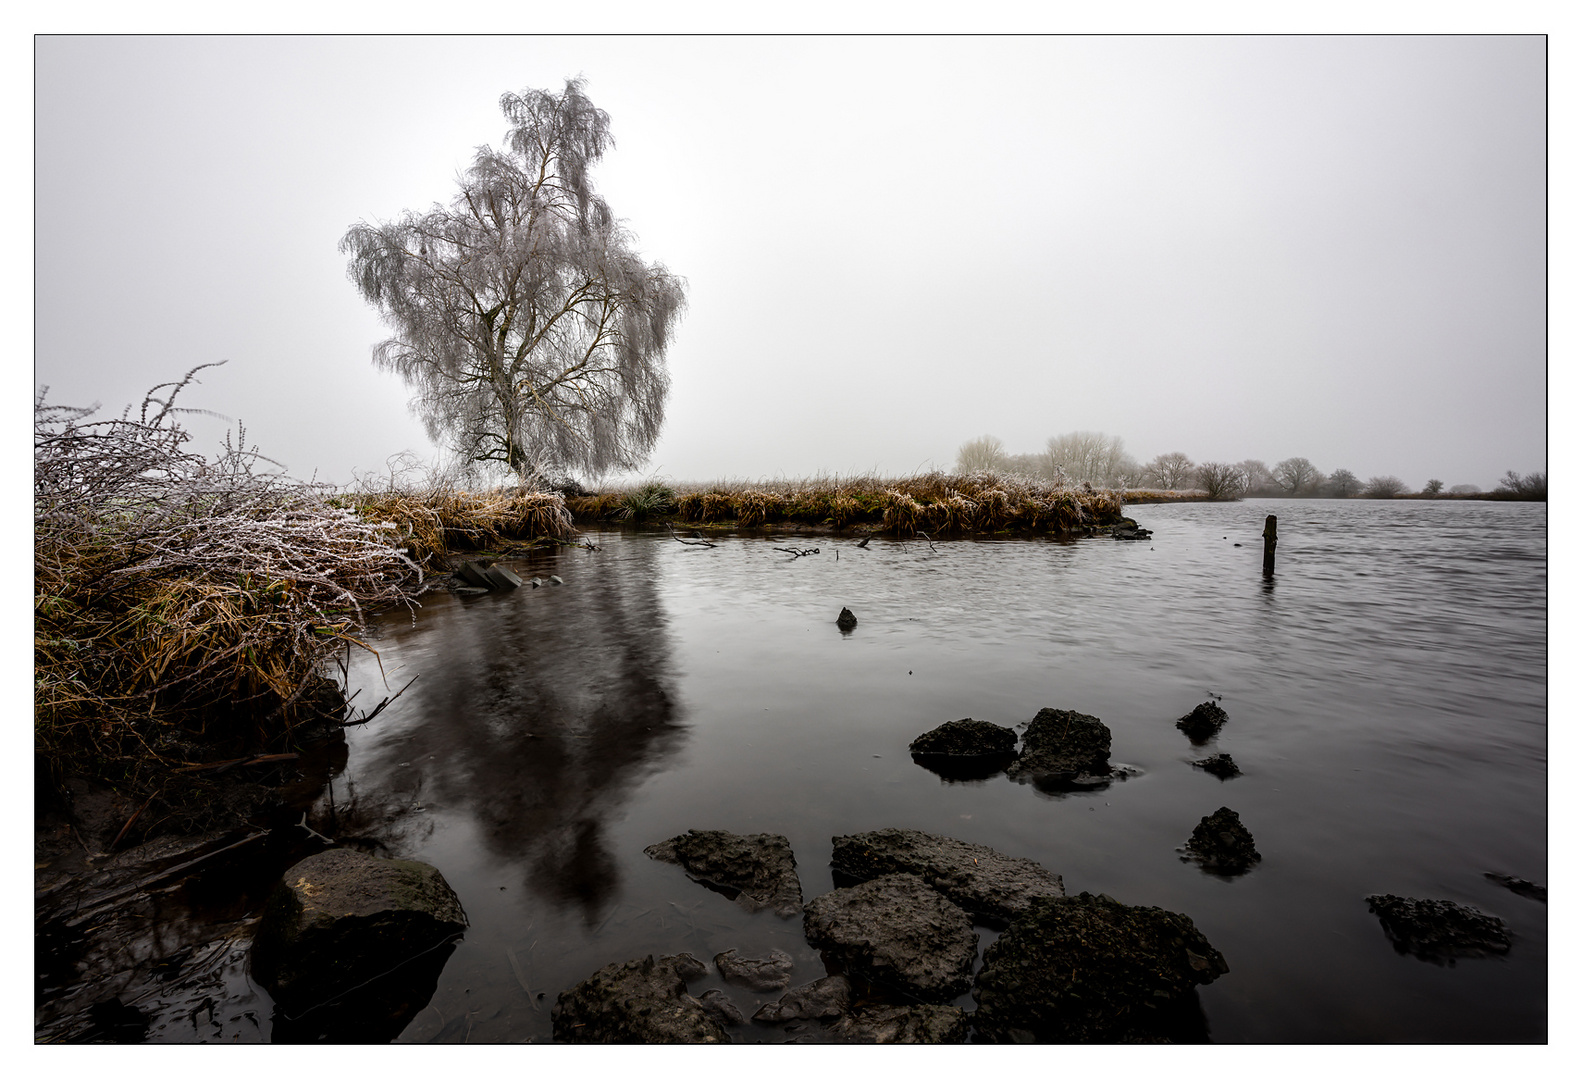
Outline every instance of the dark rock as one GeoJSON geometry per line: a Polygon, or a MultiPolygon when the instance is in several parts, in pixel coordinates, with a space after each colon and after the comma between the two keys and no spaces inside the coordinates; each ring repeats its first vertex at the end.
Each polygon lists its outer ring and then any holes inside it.
{"type": "Polygon", "coordinates": [[[510,570],[502,566],[497,565],[491,567],[485,572],[485,576],[492,587],[499,589],[516,588],[520,587],[523,583],[522,579],[510,570]]]}
{"type": "Polygon", "coordinates": [[[678,864],[692,877],[725,894],[750,913],[770,906],[781,917],[792,917],[802,910],[802,894],[793,854],[787,837],[773,834],[737,834],[721,831],[688,830],[689,832],[645,848],[645,854],[657,860],[678,864]]]}
{"type": "Polygon", "coordinates": [[[1263,857],[1255,849],[1253,838],[1235,812],[1223,806],[1213,814],[1202,818],[1185,845],[1184,861],[1195,858],[1204,870],[1224,876],[1241,875],[1263,857]]]}
{"type": "Polygon", "coordinates": [[[849,631],[857,625],[857,618],[848,608],[843,607],[836,621],[837,627],[843,631],[849,631]]]}
{"type": "Polygon", "coordinates": [[[1178,720],[1175,726],[1187,734],[1191,741],[1196,745],[1209,741],[1217,735],[1227,720],[1227,714],[1212,700],[1196,706],[1191,713],[1178,720]]]}
{"type": "Polygon", "coordinates": [[[1157,908],[1126,906],[1110,898],[1083,893],[1076,897],[1040,898],[987,951],[972,993],[979,1006],[971,1018],[979,1039],[988,1042],[1103,1042],[1148,1040],[1171,1028],[1195,986],[1209,983],[1228,970],[1227,964],[1187,916],[1157,908]]]}
{"type": "Polygon", "coordinates": [[[834,975],[791,989],[777,1001],[764,1004],[752,1016],[753,1021],[770,1023],[838,1017],[848,1010],[852,994],[851,983],[844,975],[834,975]]]}
{"type": "Polygon", "coordinates": [[[489,567],[485,564],[474,561],[463,561],[458,567],[456,572],[469,586],[487,590],[495,587],[488,575],[489,567]]]}
{"type": "Polygon", "coordinates": [[[967,914],[916,875],[892,873],[850,888],[837,889],[808,903],[803,917],[807,940],[845,972],[895,988],[923,1001],[949,1002],[969,987],[979,939],[967,914]]]}
{"type": "Polygon", "coordinates": [[[1510,948],[1510,940],[1500,919],[1447,900],[1414,899],[1387,894],[1375,894],[1365,898],[1398,953],[1407,953],[1436,964],[1454,964],[1455,958],[1507,953],[1510,948]]]}
{"type": "Polygon", "coordinates": [[[789,985],[793,966],[792,958],[787,953],[773,948],[767,958],[738,957],[736,949],[732,949],[714,956],[714,964],[726,981],[746,986],[756,992],[765,992],[782,989],[789,985]]]}
{"type": "Polygon", "coordinates": [[[683,979],[684,983],[691,983],[707,977],[708,971],[707,964],[690,953],[684,952],[678,954],[663,956],[659,959],[658,964],[670,966],[683,979]]]}
{"type": "Polygon", "coordinates": [[[890,1006],[878,1005],[861,1008],[837,1021],[829,1030],[834,1041],[845,1043],[880,1044],[958,1044],[966,1042],[969,1030],[968,1015],[961,1009],[950,1005],[916,1004],[908,1006],[890,1006]]]}
{"type": "Polygon", "coordinates": [[[1240,769],[1229,754],[1222,753],[1191,762],[1192,766],[1203,770],[1217,777],[1223,781],[1242,774],[1240,769]]]}
{"type": "Polygon", "coordinates": [[[1513,892],[1542,903],[1547,903],[1547,892],[1546,887],[1524,879],[1516,878],[1508,875],[1486,872],[1485,877],[1502,885],[1513,892]]]}
{"type": "Polygon", "coordinates": [[[345,849],[333,849],[307,858],[290,868],[265,905],[250,955],[253,978],[268,989],[277,1003],[273,1039],[278,1042],[388,1042],[395,1038],[431,1000],[440,974],[468,921],[453,891],[436,868],[417,861],[384,859],[345,849]]]}
{"type": "Polygon", "coordinates": [[[651,1043],[668,1044],[727,1043],[730,1037],[699,1000],[688,995],[683,980],[670,965],[657,963],[651,955],[642,959],[607,965],[573,988],[560,994],[551,1012],[554,1038],[560,1043],[609,1044],[651,1043]]]}
{"type": "Polygon", "coordinates": [[[896,872],[916,875],[978,921],[1002,928],[1025,911],[1033,896],[1063,896],[1062,879],[1031,859],[1008,856],[985,846],[918,831],[892,828],[833,838],[832,865],[839,875],[858,883],[896,872]]]}
{"type": "Polygon", "coordinates": [[[1111,526],[1110,533],[1116,540],[1146,540],[1152,536],[1152,531],[1138,525],[1134,520],[1124,517],[1120,523],[1111,526]]]}
{"type": "Polygon", "coordinates": [[[399,963],[461,934],[468,922],[455,893],[435,867],[416,861],[383,859],[344,849],[331,849],[292,865],[266,904],[251,954],[254,977],[277,998],[301,999],[305,994],[319,1001],[385,973],[399,963]]]}
{"type": "Polygon", "coordinates": [[[945,723],[917,737],[909,746],[909,751],[915,755],[983,756],[988,755],[1015,754],[1017,739],[1016,731],[991,723],[967,718],[945,723]]]}
{"type": "Polygon", "coordinates": [[[1008,777],[1023,783],[1031,782],[1054,789],[1101,787],[1116,775],[1108,761],[1112,733],[1098,718],[1071,711],[1043,708],[1033,719],[1024,735],[1021,755],[1008,769],[1008,777]]]}
{"type": "Polygon", "coordinates": [[[706,991],[698,999],[706,1012],[720,1024],[739,1025],[745,1023],[745,1018],[741,1012],[719,988],[706,991]]]}

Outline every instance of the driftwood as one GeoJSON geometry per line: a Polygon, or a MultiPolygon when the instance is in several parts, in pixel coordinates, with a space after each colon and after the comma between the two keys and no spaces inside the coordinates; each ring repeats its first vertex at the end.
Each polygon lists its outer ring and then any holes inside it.
{"type": "Polygon", "coordinates": [[[340,727],[360,726],[369,722],[373,719],[415,682],[419,676],[415,675],[412,679],[393,695],[382,700],[375,706],[373,710],[355,720],[342,722],[340,727]]]}
{"type": "Polygon", "coordinates": [[[711,548],[717,546],[713,543],[703,538],[701,533],[695,532],[698,538],[696,539],[684,539],[676,534],[674,526],[668,522],[667,526],[673,538],[680,543],[693,546],[702,546],[711,548]]]}
{"type": "Polygon", "coordinates": [[[787,553],[791,555],[795,558],[811,555],[819,554],[820,549],[816,547],[807,549],[783,548],[774,548],[773,550],[787,553]]]}

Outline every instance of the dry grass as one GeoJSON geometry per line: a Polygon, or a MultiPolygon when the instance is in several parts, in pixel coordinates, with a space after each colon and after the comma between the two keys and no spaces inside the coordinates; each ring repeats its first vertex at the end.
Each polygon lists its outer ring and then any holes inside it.
{"type": "Polygon", "coordinates": [[[35,753],[57,778],[65,766],[135,783],[222,745],[257,751],[289,734],[293,725],[320,710],[336,715],[336,694],[323,677],[329,659],[358,642],[370,610],[409,602],[427,564],[444,552],[533,536],[568,537],[573,527],[559,495],[520,492],[330,495],[327,486],[292,480],[240,441],[212,461],[189,451],[174,402],[195,374],[154,389],[137,416],[90,422],[93,410],[45,405],[41,392],[35,410],[35,753]]]}
{"type": "MultiPolygon", "coordinates": [[[[935,472],[905,478],[827,477],[773,483],[736,481],[674,486],[673,516],[689,524],[733,524],[744,529],[784,523],[840,529],[864,528],[906,536],[922,531],[943,536],[1007,532],[1029,532],[1056,535],[1070,534],[1119,521],[1123,505],[1122,493],[990,473],[952,475],[935,472]]],[[[567,498],[567,507],[576,518],[589,521],[617,521],[619,508],[642,487],[567,498]]]]}

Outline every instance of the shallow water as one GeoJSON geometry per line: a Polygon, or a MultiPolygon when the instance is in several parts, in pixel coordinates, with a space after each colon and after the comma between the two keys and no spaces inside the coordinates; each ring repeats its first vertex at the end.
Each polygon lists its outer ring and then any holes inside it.
{"type": "MultiPolygon", "coordinates": [[[[472,924],[400,1041],[548,1041],[554,997],[605,964],[655,953],[787,950],[795,960],[794,985],[825,974],[798,921],[745,912],[642,850],[691,827],[789,836],[808,899],[830,889],[831,836],[894,825],[941,833],[1035,859],[1064,877],[1066,888],[1186,913],[1225,956],[1231,972],[1197,993],[1214,1041],[1529,1041],[1546,1039],[1547,908],[1485,879],[1492,871],[1546,883],[1546,518],[1542,503],[1252,501],[1130,508],[1152,541],[873,541],[865,551],[840,538],[727,538],[710,550],[650,534],[590,534],[603,551],[565,549],[507,565],[566,583],[466,599],[430,594],[417,614],[387,616],[350,673],[362,707],[419,678],[368,726],[350,729],[348,762],[313,815],[318,829],[436,864],[458,893],[472,924]],[[1112,758],[1141,772],[1098,792],[1052,795],[1005,779],[950,783],[910,760],[906,745],[925,729],[965,716],[1013,727],[1047,706],[1095,714],[1112,729],[1112,758]],[[1363,898],[1376,891],[1455,900],[1501,917],[1513,939],[1510,954],[1441,966],[1395,952],[1363,898]],[[1264,860],[1233,881],[1204,873],[1177,852],[1199,819],[1223,805],[1239,812],[1264,860]],[[1230,716],[1217,741],[1196,748],[1172,724],[1213,693],[1230,716]],[[1262,578],[1260,535],[1267,512],[1281,518],[1277,575],[1262,578]],[[1223,783],[1188,763],[1213,752],[1231,752],[1245,774],[1223,783]],[[843,605],[860,619],[849,635],[833,624],[843,605]],[[775,549],[819,547],[800,559],[775,549]]],[[[251,1023],[226,1037],[269,1038],[269,998],[235,971],[232,989],[253,1001],[251,1023]]],[[[754,1027],[738,1036],[780,1042],[787,1032],[754,1027]]],[[[726,988],[746,1014],[760,999],[726,988]]],[[[194,1038],[179,1024],[150,1038],[194,1038]]]]}

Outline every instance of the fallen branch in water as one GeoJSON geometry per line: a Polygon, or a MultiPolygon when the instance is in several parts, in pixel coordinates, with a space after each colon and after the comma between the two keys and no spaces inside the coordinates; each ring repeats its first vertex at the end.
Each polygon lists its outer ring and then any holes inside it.
{"type": "Polygon", "coordinates": [[[938,551],[934,546],[932,539],[923,531],[920,530],[915,534],[922,537],[928,542],[932,552],[938,551]]]}
{"type": "Polygon", "coordinates": [[[774,548],[773,550],[787,553],[791,555],[795,558],[811,555],[819,554],[820,549],[816,547],[808,549],[782,548],[774,548]]]}
{"type": "Polygon", "coordinates": [[[672,524],[667,523],[667,526],[670,531],[672,538],[683,544],[694,546],[715,547],[715,544],[703,538],[700,532],[697,539],[684,539],[677,535],[672,524]]]}
{"type": "Polygon", "coordinates": [[[419,676],[415,675],[412,679],[393,695],[384,699],[371,711],[357,720],[341,722],[341,727],[360,726],[369,722],[373,719],[415,682],[419,676]]]}

